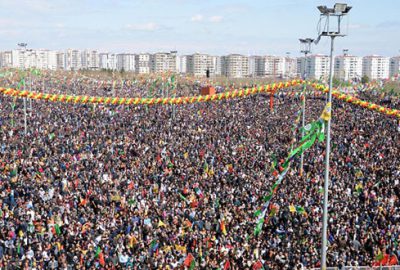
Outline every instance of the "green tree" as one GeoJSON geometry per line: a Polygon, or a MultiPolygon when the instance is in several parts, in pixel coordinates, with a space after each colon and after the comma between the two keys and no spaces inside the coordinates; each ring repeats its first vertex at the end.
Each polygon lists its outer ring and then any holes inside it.
{"type": "Polygon", "coordinates": [[[368,76],[366,75],[364,75],[361,80],[361,81],[363,84],[368,83],[369,83],[370,80],[368,76]]]}

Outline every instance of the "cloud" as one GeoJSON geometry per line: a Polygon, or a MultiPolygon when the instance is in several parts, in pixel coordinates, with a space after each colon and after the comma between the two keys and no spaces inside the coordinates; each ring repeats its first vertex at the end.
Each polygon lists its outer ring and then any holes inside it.
{"type": "Polygon", "coordinates": [[[203,15],[199,14],[192,16],[191,21],[194,22],[199,22],[203,21],[204,17],[203,15]]]}
{"type": "Polygon", "coordinates": [[[218,23],[222,21],[223,19],[223,17],[221,16],[211,16],[209,19],[210,22],[214,23],[218,23]]]}
{"type": "Polygon", "coordinates": [[[377,28],[385,28],[400,27],[400,21],[385,21],[377,25],[377,28]]]}
{"type": "Polygon", "coordinates": [[[143,24],[127,24],[125,28],[129,30],[140,31],[155,31],[160,29],[160,26],[155,23],[151,22],[143,24]]]}
{"type": "Polygon", "coordinates": [[[203,15],[199,14],[192,16],[191,19],[192,22],[200,22],[207,21],[213,23],[218,23],[222,21],[223,19],[223,17],[221,16],[215,15],[217,16],[204,17],[203,15]]]}

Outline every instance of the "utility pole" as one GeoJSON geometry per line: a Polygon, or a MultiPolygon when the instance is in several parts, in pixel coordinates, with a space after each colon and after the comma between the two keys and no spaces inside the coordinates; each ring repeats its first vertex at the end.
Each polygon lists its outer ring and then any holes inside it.
{"type": "MultiPolygon", "coordinates": [[[[346,4],[336,3],[333,8],[328,8],[325,6],[319,6],[317,7],[320,12],[320,18],[326,18],[326,26],[319,35],[319,36],[316,42],[317,44],[322,36],[326,36],[331,38],[330,57],[330,65],[329,86],[328,101],[327,108],[332,110],[331,104],[332,100],[333,65],[333,61],[334,41],[335,37],[342,37],[346,36],[341,31],[340,25],[343,17],[348,14],[348,13],[352,7],[346,4]],[[337,23],[330,24],[330,18],[337,19],[337,23]]],[[[331,121],[331,116],[327,122],[326,150],[325,153],[325,166],[324,189],[323,214],[322,242],[321,253],[321,269],[326,270],[327,241],[328,226],[328,199],[329,177],[329,173],[330,165],[329,167],[330,155],[330,143],[331,121]]]]}

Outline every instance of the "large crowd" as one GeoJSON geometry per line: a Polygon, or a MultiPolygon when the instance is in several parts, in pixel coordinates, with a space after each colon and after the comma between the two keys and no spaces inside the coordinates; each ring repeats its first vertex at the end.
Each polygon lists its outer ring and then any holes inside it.
{"type": "MultiPolygon", "coordinates": [[[[51,103],[33,101],[28,120],[28,134],[24,135],[22,100],[17,100],[12,117],[12,98],[0,97],[0,126],[0,269],[188,269],[194,265],[194,269],[309,269],[319,266],[320,258],[325,143],[317,143],[304,154],[304,175],[299,175],[299,159],[295,160],[272,200],[273,211],[266,220],[260,235],[253,235],[257,219],[254,215],[277,178],[270,170],[274,155],[280,161],[286,157],[293,140],[292,128],[301,105],[297,98],[277,97],[271,112],[267,95],[259,95],[244,99],[177,106],[115,106],[51,103]]],[[[329,193],[328,266],[372,265],[381,251],[395,261],[400,254],[400,210],[400,135],[396,119],[349,104],[335,101],[332,119],[331,179],[329,193]]],[[[323,98],[307,99],[306,122],[318,119],[325,102],[323,98]]]]}

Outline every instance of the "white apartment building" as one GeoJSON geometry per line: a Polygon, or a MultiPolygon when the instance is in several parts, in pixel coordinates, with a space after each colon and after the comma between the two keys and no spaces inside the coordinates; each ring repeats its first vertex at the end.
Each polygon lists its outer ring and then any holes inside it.
{"type": "Polygon", "coordinates": [[[142,74],[146,74],[150,73],[150,54],[146,53],[143,53],[135,55],[135,67],[136,73],[142,74]]]}
{"type": "Polygon", "coordinates": [[[251,55],[253,56],[249,56],[249,76],[254,77],[258,76],[257,75],[256,68],[257,68],[257,64],[259,61],[258,59],[262,56],[251,55]]]}
{"type": "Polygon", "coordinates": [[[297,68],[297,60],[296,58],[292,58],[287,56],[286,58],[285,56],[285,66],[284,71],[286,79],[287,78],[293,78],[298,77],[297,68]]]}
{"type": "Polygon", "coordinates": [[[278,77],[282,78],[284,76],[285,72],[285,57],[275,56],[264,56],[262,59],[264,68],[265,69],[260,72],[263,72],[263,76],[271,77],[275,78],[278,77]]]}
{"type": "Polygon", "coordinates": [[[28,49],[30,50],[25,50],[17,49],[19,50],[14,50],[2,53],[2,66],[6,67],[23,68],[49,69],[53,70],[57,69],[57,63],[56,52],[54,51],[40,49],[36,50],[28,49]]]}
{"type": "Polygon", "coordinates": [[[390,58],[390,77],[392,77],[400,74],[400,56],[398,56],[390,58]]]}
{"type": "Polygon", "coordinates": [[[68,70],[77,70],[82,69],[82,54],[80,50],[70,49],[68,49],[65,53],[65,69],[68,70]]]}
{"type": "Polygon", "coordinates": [[[0,53],[0,67],[12,67],[12,51],[5,51],[0,53]]]}
{"type": "Polygon", "coordinates": [[[213,69],[212,71],[211,71],[213,75],[220,76],[222,73],[222,64],[221,57],[219,56],[210,56],[211,58],[211,65],[213,69]]]}
{"type": "Polygon", "coordinates": [[[305,57],[301,57],[297,59],[297,67],[298,73],[302,78],[306,73],[306,78],[319,79],[325,79],[329,77],[329,66],[330,60],[328,56],[319,54],[315,54],[317,55],[313,55],[307,56],[306,60],[305,57]]]}
{"type": "Polygon", "coordinates": [[[113,53],[100,53],[99,56],[99,67],[100,69],[115,70],[117,69],[117,59],[115,54],[113,53]]]}
{"type": "Polygon", "coordinates": [[[278,77],[283,78],[286,74],[286,58],[278,56],[250,56],[249,59],[249,75],[256,77],[271,77],[276,78],[278,77]]]}
{"type": "Polygon", "coordinates": [[[177,51],[171,51],[170,53],[166,53],[162,52],[156,53],[150,56],[150,69],[152,72],[159,73],[170,71],[175,73],[177,69],[176,64],[177,51]]]}
{"type": "Polygon", "coordinates": [[[337,79],[348,81],[348,80],[359,79],[362,77],[362,59],[361,57],[353,56],[345,54],[340,56],[335,57],[334,64],[334,77],[339,78],[337,79]]]}
{"type": "Polygon", "coordinates": [[[66,54],[63,52],[56,52],[57,69],[65,70],[66,68],[66,56],[65,58],[66,54]]]}
{"type": "Polygon", "coordinates": [[[187,73],[187,56],[185,55],[181,56],[177,56],[177,72],[180,73],[187,73]]]}
{"type": "Polygon", "coordinates": [[[370,55],[372,56],[367,56],[363,57],[363,73],[362,71],[363,76],[367,76],[372,80],[385,79],[389,78],[389,58],[376,55],[370,55]]]}
{"type": "Polygon", "coordinates": [[[249,74],[249,58],[246,56],[238,54],[231,54],[226,56],[222,56],[221,59],[222,75],[229,77],[235,78],[239,78],[248,76],[249,74]]]}
{"type": "Polygon", "coordinates": [[[117,70],[122,71],[135,71],[135,54],[123,53],[121,54],[117,54],[117,70]]]}
{"type": "Polygon", "coordinates": [[[82,69],[84,69],[97,70],[99,67],[99,55],[98,51],[94,50],[84,50],[82,53],[82,69]]]}
{"type": "Polygon", "coordinates": [[[206,76],[206,72],[209,67],[208,65],[208,61],[209,55],[205,54],[196,53],[191,55],[187,55],[186,60],[186,65],[187,63],[186,69],[186,73],[191,74],[195,76],[202,76],[202,77],[206,76]]]}

